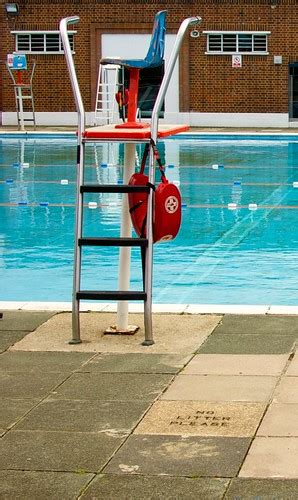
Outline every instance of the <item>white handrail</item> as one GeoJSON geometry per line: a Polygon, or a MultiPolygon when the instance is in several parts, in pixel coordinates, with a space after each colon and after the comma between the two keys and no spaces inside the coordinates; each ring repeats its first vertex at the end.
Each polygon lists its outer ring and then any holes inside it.
{"type": "Polygon", "coordinates": [[[187,18],[181,24],[177,34],[174,46],[171,53],[170,59],[166,67],[165,73],[154,105],[152,113],[151,124],[151,136],[155,143],[157,139],[158,129],[158,121],[159,115],[171,78],[177,59],[184,36],[186,31],[189,26],[200,24],[202,22],[202,18],[198,16],[195,17],[187,18]]]}
{"type": "Polygon", "coordinates": [[[84,133],[85,129],[85,112],[80,90],[78,82],[73,59],[69,40],[67,28],[68,25],[77,23],[80,19],[78,16],[70,16],[72,17],[63,18],[60,22],[60,33],[65,55],[69,73],[77,110],[78,114],[78,137],[82,137],[84,133]]]}

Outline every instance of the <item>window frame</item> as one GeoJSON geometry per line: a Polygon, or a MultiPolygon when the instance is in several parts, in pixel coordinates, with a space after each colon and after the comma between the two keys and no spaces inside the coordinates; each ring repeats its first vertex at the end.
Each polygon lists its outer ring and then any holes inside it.
{"type": "MultiPolygon", "coordinates": [[[[15,53],[30,54],[42,54],[46,55],[55,54],[64,54],[60,32],[59,30],[14,30],[10,33],[15,36],[15,53]],[[43,37],[43,50],[32,50],[32,35],[43,37]],[[21,35],[28,36],[29,48],[24,50],[22,48],[18,48],[18,36],[23,36],[21,35]],[[59,44],[59,50],[48,50],[49,42],[51,35],[57,35],[58,37],[57,41],[59,44]],[[49,35],[48,42],[47,41],[47,35],[49,35]]],[[[72,46],[72,53],[75,53],[74,46],[74,35],[78,32],[74,30],[68,30],[68,35],[71,35],[72,41],[70,38],[70,42],[72,46]]],[[[42,42],[39,43],[42,44],[42,42]]]]}
{"type": "Polygon", "coordinates": [[[231,55],[235,54],[248,55],[261,55],[259,56],[269,55],[268,46],[268,36],[272,33],[269,31],[229,31],[207,30],[202,32],[207,36],[207,49],[205,52],[206,55],[231,55]],[[251,36],[251,42],[252,50],[239,50],[240,36],[247,35],[251,36]],[[258,36],[264,36],[266,41],[266,50],[258,51],[254,50],[254,37],[258,36]],[[230,36],[234,35],[236,40],[235,50],[224,50],[224,35],[230,36]],[[209,35],[216,35],[221,38],[220,45],[221,43],[221,50],[210,50],[209,39],[209,35]]]}

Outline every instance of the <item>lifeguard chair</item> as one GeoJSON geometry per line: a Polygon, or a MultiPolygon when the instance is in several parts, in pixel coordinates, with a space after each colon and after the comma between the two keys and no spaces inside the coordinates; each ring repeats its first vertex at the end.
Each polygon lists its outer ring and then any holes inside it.
{"type": "MultiPolygon", "coordinates": [[[[130,73],[128,113],[127,121],[123,124],[109,124],[85,129],[85,113],[67,33],[67,25],[79,22],[79,17],[75,16],[62,19],[60,23],[60,32],[78,115],[78,134],[76,218],[73,291],[72,330],[71,343],[81,343],[80,330],[80,300],[118,300],[117,318],[127,324],[128,301],[135,300],[144,302],[144,315],[145,337],[143,345],[150,345],[154,344],[152,326],[152,282],[153,260],[153,192],[155,185],[155,169],[156,161],[154,149],[150,147],[148,185],[130,185],[129,180],[135,169],[135,143],[156,143],[158,139],[188,130],[189,126],[184,124],[158,124],[159,116],[184,36],[188,27],[201,23],[201,17],[193,17],[186,19],[181,23],[172,52],[163,77],[153,109],[150,124],[139,124],[136,119],[139,73],[142,68],[158,66],[162,62],[164,53],[165,25],[166,11],[161,11],[156,16],[149,50],[144,60],[125,60],[117,59],[117,64],[127,67],[130,73]],[[99,238],[95,237],[83,237],[83,201],[85,193],[123,193],[121,228],[120,237],[99,238]],[[88,246],[120,246],[119,269],[119,291],[88,290],[81,290],[81,272],[82,248],[88,246]],[[84,180],[85,152],[85,144],[97,142],[120,142],[125,144],[126,155],[123,184],[86,184],[84,180]],[[147,193],[147,210],[146,237],[131,237],[131,224],[126,193],[147,193]],[[129,263],[125,251],[138,246],[141,250],[143,278],[143,290],[129,290],[129,263]],[[121,303],[126,307],[120,308],[121,303]]],[[[115,59],[104,58],[101,62],[105,64],[115,64],[115,59]]],[[[123,332],[121,326],[113,333],[131,333],[127,330],[123,332]]]]}
{"type": "Polygon", "coordinates": [[[125,68],[129,71],[129,84],[127,110],[127,119],[124,123],[116,125],[117,128],[145,128],[150,127],[150,123],[143,123],[137,120],[138,96],[139,83],[140,75],[140,71],[144,69],[154,68],[163,65],[165,45],[166,21],[167,11],[159,11],[155,17],[150,45],[147,53],[144,59],[134,59],[104,58],[100,60],[100,65],[116,65],[125,68]]]}
{"type": "Polygon", "coordinates": [[[32,122],[35,130],[36,125],[35,114],[33,90],[33,80],[36,64],[34,60],[29,69],[27,63],[26,55],[22,54],[8,54],[6,65],[11,78],[13,82],[13,86],[14,90],[16,107],[18,127],[19,129],[24,130],[24,122],[32,122]],[[26,79],[24,77],[26,73],[26,79]]]}

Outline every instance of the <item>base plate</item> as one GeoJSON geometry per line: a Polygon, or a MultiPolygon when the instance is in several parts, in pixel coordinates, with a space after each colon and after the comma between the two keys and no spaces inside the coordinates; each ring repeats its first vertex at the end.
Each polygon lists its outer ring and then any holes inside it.
{"type": "Polygon", "coordinates": [[[109,327],[104,331],[104,334],[126,335],[133,335],[139,330],[139,326],[133,325],[128,325],[126,329],[122,329],[117,327],[117,325],[113,325],[109,327]]]}

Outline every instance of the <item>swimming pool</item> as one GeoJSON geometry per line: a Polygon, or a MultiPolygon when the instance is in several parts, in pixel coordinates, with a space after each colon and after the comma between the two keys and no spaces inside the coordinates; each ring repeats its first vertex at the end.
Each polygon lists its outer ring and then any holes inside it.
{"type": "MultiPolygon", "coordinates": [[[[298,211],[298,184],[298,136],[269,137],[271,136],[207,136],[168,139],[158,145],[161,155],[165,160],[167,177],[180,185],[183,203],[183,223],[179,234],[175,241],[154,245],[154,278],[153,303],[232,304],[265,304],[296,305],[298,301],[297,273],[298,211]]],[[[76,140],[72,138],[31,138],[0,138],[0,301],[71,301],[74,232],[76,159],[76,140]]],[[[84,289],[117,289],[118,249],[108,248],[87,248],[84,255],[82,282],[84,289]]],[[[122,182],[124,145],[87,145],[86,182],[122,182]]],[[[119,218],[121,207],[121,194],[90,194],[88,201],[97,201],[98,208],[85,210],[85,236],[117,236],[119,232],[119,218]]],[[[140,289],[141,277],[138,251],[132,251],[131,289],[140,289]]],[[[138,148],[136,160],[137,164],[142,152],[138,148]]]]}

